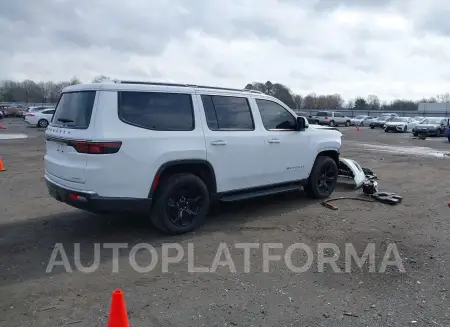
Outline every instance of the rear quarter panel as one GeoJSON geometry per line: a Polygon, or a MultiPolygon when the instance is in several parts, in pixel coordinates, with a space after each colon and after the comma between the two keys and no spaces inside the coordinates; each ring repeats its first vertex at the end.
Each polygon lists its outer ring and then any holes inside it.
{"type": "Polygon", "coordinates": [[[199,118],[198,108],[194,105],[195,129],[191,131],[155,131],[133,126],[121,121],[118,116],[118,93],[114,91],[100,91],[98,104],[95,116],[94,140],[122,141],[122,146],[118,154],[106,155],[88,155],[86,180],[93,185],[93,190],[102,196],[144,198],[148,196],[153,180],[158,169],[165,163],[176,160],[191,159],[206,159],[206,151],[202,127],[199,118]]]}

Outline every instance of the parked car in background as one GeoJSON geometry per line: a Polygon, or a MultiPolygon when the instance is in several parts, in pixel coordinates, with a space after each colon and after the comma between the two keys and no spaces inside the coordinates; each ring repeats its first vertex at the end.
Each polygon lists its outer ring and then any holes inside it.
{"type": "Polygon", "coordinates": [[[443,136],[447,135],[450,123],[450,119],[443,117],[427,117],[415,126],[412,132],[414,136],[422,135],[431,136],[443,136]]]}
{"type": "Polygon", "coordinates": [[[311,125],[312,124],[314,123],[311,115],[306,112],[302,111],[301,111],[294,109],[294,111],[297,115],[298,116],[305,117],[311,125]]]}
{"type": "Polygon", "coordinates": [[[52,120],[53,114],[55,113],[55,109],[45,109],[43,110],[30,113],[26,113],[25,120],[28,124],[42,128],[46,128],[52,120]]]}
{"type": "Polygon", "coordinates": [[[6,108],[8,107],[4,106],[0,106],[0,119],[2,119],[6,117],[6,108]]]}
{"type": "Polygon", "coordinates": [[[360,126],[369,125],[371,121],[373,121],[375,118],[371,116],[365,115],[357,115],[357,116],[351,119],[350,121],[352,126],[360,126]]]}
{"type": "Polygon", "coordinates": [[[311,121],[316,124],[321,125],[337,126],[341,125],[350,126],[351,119],[343,114],[339,112],[333,111],[320,111],[315,115],[311,116],[311,121]]]}
{"type": "Polygon", "coordinates": [[[369,124],[369,125],[371,129],[378,128],[384,128],[386,123],[392,120],[394,117],[385,116],[381,116],[372,120],[369,124]]]}
{"type": "Polygon", "coordinates": [[[5,114],[5,117],[20,117],[23,109],[19,107],[13,106],[8,106],[3,110],[5,114]]]}
{"type": "Polygon", "coordinates": [[[31,106],[33,107],[29,107],[21,113],[24,119],[26,115],[30,113],[33,113],[41,111],[47,109],[55,109],[54,106],[31,106]]]}
{"type": "Polygon", "coordinates": [[[384,113],[380,115],[380,117],[389,118],[399,117],[399,115],[395,113],[384,113]]]}
{"type": "Polygon", "coordinates": [[[417,116],[413,117],[414,120],[418,122],[420,122],[426,118],[427,117],[420,116],[417,116]]]}
{"type": "Polygon", "coordinates": [[[405,132],[410,131],[415,127],[417,123],[413,118],[407,117],[394,117],[389,121],[385,123],[385,132],[391,132],[389,131],[398,132],[405,132]]]}

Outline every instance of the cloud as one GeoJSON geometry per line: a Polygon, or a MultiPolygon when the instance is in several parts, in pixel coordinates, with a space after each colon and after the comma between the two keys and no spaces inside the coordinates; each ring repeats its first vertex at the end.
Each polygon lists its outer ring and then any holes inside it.
{"type": "Polygon", "coordinates": [[[0,51],[0,79],[66,80],[75,75],[86,82],[100,74],[122,79],[160,80],[242,87],[249,82],[269,80],[286,84],[297,93],[340,93],[346,98],[378,94],[382,99],[405,98],[419,98],[445,92],[450,88],[450,68],[447,64],[450,53],[450,27],[448,17],[450,5],[443,0],[418,1],[390,0],[310,0],[250,0],[246,1],[188,0],[131,0],[127,2],[119,0],[38,0],[5,1],[0,12],[0,33],[2,44],[0,51]]]}

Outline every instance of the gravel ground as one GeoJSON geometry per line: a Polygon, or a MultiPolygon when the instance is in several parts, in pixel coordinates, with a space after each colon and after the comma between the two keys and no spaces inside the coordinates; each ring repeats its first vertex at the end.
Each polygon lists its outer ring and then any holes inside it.
{"type": "MultiPolygon", "coordinates": [[[[28,128],[17,118],[3,122],[8,128],[0,133],[27,133],[28,139],[0,140],[0,154],[8,171],[0,172],[0,326],[106,326],[111,294],[116,287],[124,290],[131,326],[410,326],[450,326],[449,276],[450,260],[449,181],[445,178],[450,172],[449,159],[450,145],[445,138],[414,140],[407,134],[391,134],[365,128],[358,132],[353,128],[342,129],[344,136],[343,156],[354,159],[378,173],[381,189],[396,192],[405,198],[399,206],[351,201],[336,202],[340,210],[332,211],[298,193],[294,193],[220,206],[214,209],[206,225],[195,233],[174,237],[164,236],[152,229],[143,218],[95,216],[58,203],[48,196],[43,180],[43,132],[34,128],[28,128]],[[243,251],[234,247],[235,242],[250,243],[283,243],[283,249],[272,249],[271,253],[283,255],[290,244],[305,243],[313,249],[314,263],[308,271],[301,273],[290,271],[284,260],[270,263],[270,272],[264,272],[263,249],[252,250],[250,272],[245,272],[243,251]],[[360,255],[369,243],[376,243],[376,273],[370,273],[367,265],[360,269],[354,263],[351,272],[336,273],[329,268],[320,273],[316,264],[318,243],[336,243],[342,252],[337,262],[340,268],[344,268],[344,244],[351,243],[360,255]],[[188,273],[188,246],[193,244],[195,267],[210,267],[221,242],[227,244],[236,267],[236,272],[230,272],[229,267],[219,267],[215,273],[188,273]],[[129,263],[131,247],[140,243],[151,243],[159,256],[154,270],[142,274],[133,270],[129,263]],[[90,273],[82,273],[74,261],[75,244],[80,244],[81,263],[86,266],[94,262],[94,243],[125,243],[128,247],[120,251],[115,273],[111,249],[101,248],[98,269],[90,273]],[[160,258],[163,243],[179,243],[186,252],[179,263],[170,265],[168,273],[162,271],[160,258]],[[397,245],[406,272],[402,273],[395,267],[389,267],[383,274],[378,270],[389,243],[397,245]],[[68,272],[60,265],[47,274],[46,269],[56,243],[62,243],[73,272],[68,272]]],[[[140,266],[146,266],[151,258],[148,252],[140,251],[135,257],[140,266]]],[[[343,185],[333,194],[339,196],[360,194],[343,185]]],[[[293,256],[294,265],[302,265],[307,257],[299,252],[293,256]]]]}

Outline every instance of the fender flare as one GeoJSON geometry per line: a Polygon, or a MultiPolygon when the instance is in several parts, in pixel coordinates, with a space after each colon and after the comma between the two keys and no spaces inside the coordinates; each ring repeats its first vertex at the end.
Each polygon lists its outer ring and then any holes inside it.
{"type": "Polygon", "coordinates": [[[206,165],[209,169],[211,173],[213,183],[217,187],[216,179],[216,175],[213,167],[211,163],[205,159],[182,159],[178,160],[173,160],[163,163],[158,169],[153,177],[151,187],[149,193],[149,197],[151,197],[159,183],[159,179],[162,174],[168,169],[175,166],[186,165],[197,164],[206,165]]]}

